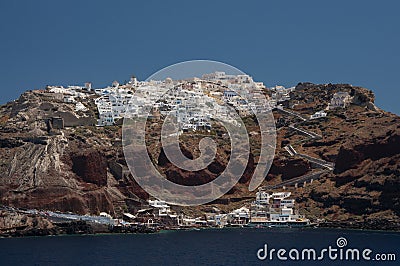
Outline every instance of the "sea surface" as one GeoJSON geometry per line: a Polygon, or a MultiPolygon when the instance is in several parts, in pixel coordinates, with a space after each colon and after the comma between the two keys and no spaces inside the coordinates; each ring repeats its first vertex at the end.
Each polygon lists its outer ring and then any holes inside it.
{"type": "MultiPolygon", "coordinates": [[[[392,233],[388,232],[334,229],[314,229],[310,228],[288,229],[229,228],[225,229],[208,229],[184,231],[165,231],[154,234],[123,234],[72,236],[60,236],[13,238],[0,238],[0,265],[400,265],[400,233],[392,233]],[[326,253],[321,261],[307,259],[307,252],[304,260],[297,261],[289,258],[285,261],[281,260],[273,253],[272,259],[260,260],[257,255],[258,250],[260,256],[264,256],[265,243],[269,254],[271,249],[286,249],[286,258],[291,249],[302,250],[306,248],[312,248],[318,252],[324,248],[336,248],[339,258],[340,245],[345,254],[347,248],[358,249],[362,252],[366,248],[371,249],[370,261],[362,260],[331,260],[326,253]],[[373,259],[376,253],[383,254],[395,254],[397,261],[378,261],[373,259]],[[342,242],[337,243],[339,237],[342,242]]],[[[296,254],[294,250],[291,254],[296,258],[296,254]]]]}

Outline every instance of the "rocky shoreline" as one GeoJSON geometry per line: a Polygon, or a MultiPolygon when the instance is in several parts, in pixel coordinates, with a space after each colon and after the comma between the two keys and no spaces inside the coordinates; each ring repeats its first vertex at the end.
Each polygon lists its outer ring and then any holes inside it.
{"type": "MultiPolygon", "coordinates": [[[[74,231],[75,226],[72,225],[67,228],[71,230],[68,234],[62,229],[51,230],[47,229],[33,229],[26,231],[16,231],[8,233],[1,233],[0,238],[27,237],[55,236],[78,235],[89,235],[112,234],[140,234],[157,233],[161,230],[132,230],[114,231],[104,230],[106,231],[93,232],[92,230],[84,231],[80,230],[74,231]]],[[[370,224],[360,223],[356,223],[348,224],[341,222],[330,222],[318,224],[316,227],[321,229],[324,228],[351,230],[379,231],[396,232],[400,232],[400,225],[386,225],[383,227],[374,227],[370,224]]],[[[246,230],[246,227],[243,227],[242,230],[246,230]]],[[[176,229],[168,229],[171,230],[178,230],[176,229]]],[[[206,227],[201,229],[207,229],[206,227]]],[[[189,228],[184,230],[190,230],[189,228]]]]}
{"type": "Polygon", "coordinates": [[[94,234],[92,227],[85,222],[81,221],[72,222],[55,224],[54,223],[54,227],[50,228],[29,228],[25,227],[15,228],[0,233],[0,237],[15,237],[38,236],[43,236],[62,235],[85,234],[94,234]]]}
{"type": "Polygon", "coordinates": [[[24,226],[19,227],[8,230],[0,230],[0,238],[19,237],[49,236],[66,235],[85,235],[106,234],[110,234],[117,233],[115,234],[126,233],[140,233],[144,234],[149,233],[155,233],[160,230],[156,228],[148,228],[144,226],[122,228],[120,227],[111,227],[106,225],[92,224],[88,223],[84,221],[71,221],[73,222],[53,223],[54,227],[50,228],[28,228],[24,226]]]}
{"type": "MultiPolygon", "coordinates": [[[[132,227],[116,227],[109,226],[102,224],[87,223],[86,221],[71,221],[69,222],[63,222],[53,223],[53,227],[49,228],[44,228],[21,226],[6,230],[4,228],[0,228],[0,238],[21,237],[57,236],[62,235],[85,235],[108,234],[138,234],[157,233],[163,230],[182,230],[207,229],[211,227],[181,228],[149,228],[144,225],[132,227]]],[[[383,220],[379,221],[373,220],[367,220],[363,221],[327,221],[315,223],[314,228],[318,229],[327,228],[331,228],[349,230],[359,230],[397,232],[400,232],[400,223],[395,221],[383,220]]],[[[246,226],[241,228],[246,231],[246,226]]]]}
{"type": "Polygon", "coordinates": [[[0,210],[0,237],[18,237],[41,236],[68,235],[88,235],[95,234],[118,233],[156,233],[160,228],[155,227],[150,228],[143,225],[127,226],[125,227],[84,221],[82,220],[69,220],[63,219],[55,220],[54,218],[41,216],[42,215],[25,214],[14,211],[0,210]]]}
{"type": "Polygon", "coordinates": [[[376,221],[378,220],[367,220],[363,221],[332,221],[319,223],[318,226],[320,228],[332,228],[353,229],[368,230],[389,231],[393,231],[400,232],[400,222],[396,221],[386,220],[376,221]]]}

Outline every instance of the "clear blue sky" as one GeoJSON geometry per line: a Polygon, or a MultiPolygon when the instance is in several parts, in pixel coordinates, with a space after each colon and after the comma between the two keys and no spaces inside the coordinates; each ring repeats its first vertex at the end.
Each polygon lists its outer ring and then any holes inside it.
{"type": "Polygon", "coordinates": [[[400,114],[400,51],[400,1],[323,1],[319,0],[269,1],[209,1],[205,0],[163,1],[10,1],[0,1],[0,69],[1,103],[17,98],[19,94],[28,89],[42,88],[48,84],[81,84],[90,80],[96,88],[107,85],[114,80],[125,81],[134,73],[141,81],[165,66],[185,60],[207,59],[225,62],[238,68],[269,85],[281,84],[291,86],[303,81],[318,83],[348,83],[374,89],[377,105],[387,110],[400,114]]]}

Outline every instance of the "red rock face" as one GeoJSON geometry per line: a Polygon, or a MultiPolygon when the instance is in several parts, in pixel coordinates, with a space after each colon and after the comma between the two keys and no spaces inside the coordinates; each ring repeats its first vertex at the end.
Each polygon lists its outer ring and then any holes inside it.
{"type": "Polygon", "coordinates": [[[99,186],[105,186],[107,183],[107,162],[105,157],[97,151],[86,151],[80,154],[73,156],[72,159],[73,163],[72,170],[86,182],[95,184],[99,186]]]}
{"type": "MultiPolygon", "coordinates": [[[[170,163],[162,148],[160,154],[158,158],[158,165],[164,168],[167,179],[174,183],[189,186],[195,186],[203,184],[210,182],[216,178],[224,172],[226,167],[225,164],[218,159],[216,159],[208,165],[206,169],[201,170],[192,172],[182,170],[170,163]]],[[[244,184],[248,182],[251,178],[255,167],[253,154],[250,153],[248,161],[244,172],[239,181],[240,184],[244,184]]],[[[188,159],[193,159],[193,155],[187,150],[181,147],[182,152],[188,159]]]]}
{"type": "MultiPolygon", "coordinates": [[[[162,147],[158,158],[158,165],[163,167],[168,165],[170,162],[167,157],[165,153],[163,148],[162,147]]],[[[191,152],[186,149],[185,148],[181,146],[180,149],[181,147],[182,154],[186,157],[191,160],[194,158],[191,152]]]]}
{"type": "Polygon", "coordinates": [[[334,172],[337,174],[341,173],[355,166],[363,160],[363,154],[351,148],[342,146],[339,151],[339,153],[336,161],[335,168],[334,172]]]}
{"type": "Polygon", "coordinates": [[[195,186],[207,183],[213,180],[215,178],[214,177],[209,171],[205,170],[196,171],[192,172],[188,171],[182,171],[182,170],[175,167],[172,167],[166,171],[166,173],[167,179],[174,183],[189,186],[195,186]]]}
{"type": "MultiPolygon", "coordinates": [[[[207,183],[211,181],[216,177],[218,172],[222,169],[223,170],[224,168],[220,162],[215,162],[210,165],[210,169],[208,169],[192,172],[183,170],[177,167],[170,162],[165,154],[162,148],[160,154],[158,158],[158,165],[165,168],[165,174],[168,180],[177,184],[185,185],[190,186],[194,186],[203,184],[207,183]]],[[[183,147],[180,148],[182,152],[187,158],[192,159],[194,158],[191,152],[183,147]]]]}
{"type": "Polygon", "coordinates": [[[365,160],[370,159],[375,161],[381,158],[390,157],[400,153],[400,130],[395,131],[390,129],[385,135],[380,137],[367,140],[360,140],[356,143],[351,142],[341,147],[338,154],[335,166],[335,173],[339,174],[345,171],[356,167],[360,163],[365,160]]]}
{"type": "Polygon", "coordinates": [[[255,169],[254,156],[251,152],[249,155],[249,158],[245,171],[242,176],[239,180],[239,183],[244,184],[245,184],[250,181],[251,178],[253,174],[255,169]]]}
{"type": "Polygon", "coordinates": [[[274,160],[274,161],[271,167],[270,174],[277,175],[282,175],[282,180],[284,180],[300,176],[305,174],[311,170],[311,167],[309,162],[302,159],[294,159],[292,160],[274,160]]]}
{"type": "Polygon", "coordinates": [[[120,191],[125,195],[132,195],[132,194],[143,200],[148,200],[149,198],[149,194],[133,179],[132,175],[129,175],[129,179],[124,183],[120,184],[118,187],[119,191],[120,191]]]}

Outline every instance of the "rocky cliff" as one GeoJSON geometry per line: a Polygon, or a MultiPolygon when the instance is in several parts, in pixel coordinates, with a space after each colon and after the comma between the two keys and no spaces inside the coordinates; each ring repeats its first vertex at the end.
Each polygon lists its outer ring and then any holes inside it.
{"type": "MultiPolygon", "coordinates": [[[[274,162],[263,185],[268,186],[311,173],[322,168],[309,160],[307,156],[335,164],[333,171],[325,171],[320,177],[304,187],[287,187],[295,196],[305,214],[313,218],[333,221],[362,220],[391,222],[399,218],[400,212],[400,154],[400,117],[381,110],[374,105],[374,95],[370,90],[345,84],[325,84],[299,83],[291,94],[291,100],[284,103],[286,107],[307,118],[315,112],[326,108],[334,93],[340,91],[347,91],[351,97],[348,107],[327,111],[327,118],[303,121],[274,110],[277,123],[278,144],[274,162]],[[320,138],[307,137],[292,129],[288,125],[316,133],[320,138]],[[284,148],[290,144],[301,155],[290,156],[284,148]]],[[[136,183],[127,169],[122,150],[120,126],[100,127],[94,126],[96,111],[93,104],[93,96],[80,100],[89,110],[76,112],[73,105],[54,99],[48,92],[25,92],[18,100],[1,106],[0,115],[0,202],[5,205],[18,207],[89,213],[109,212],[113,214],[137,207],[149,197],[136,183]],[[53,122],[62,117],[64,125],[53,122]]],[[[218,145],[216,160],[205,169],[197,172],[185,172],[170,163],[160,147],[157,132],[161,126],[157,121],[149,126],[148,150],[156,166],[168,179],[180,184],[195,185],[209,182],[225,169],[230,153],[230,143],[222,129],[213,131],[218,145]]],[[[254,119],[246,119],[246,125],[251,135],[252,152],[245,173],[236,187],[221,199],[212,203],[223,209],[233,208],[233,202],[239,202],[255,195],[246,189],[258,158],[257,146],[260,142],[257,123],[254,119]]],[[[202,136],[183,134],[181,148],[189,159],[199,155],[198,142],[202,136]]]]}

